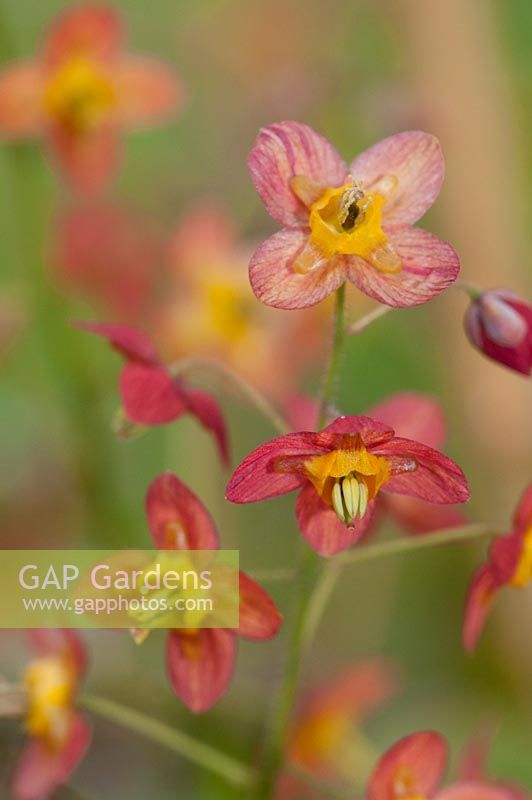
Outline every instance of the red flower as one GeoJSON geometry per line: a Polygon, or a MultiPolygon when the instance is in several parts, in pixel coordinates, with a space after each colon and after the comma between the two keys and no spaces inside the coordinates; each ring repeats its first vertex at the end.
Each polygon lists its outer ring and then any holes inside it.
{"type": "Polygon", "coordinates": [[[82,192],[93,192],[101,188],[114,169],[118,158],[120,133],[124,129],[158,122],[175,110],[182,102],[183,88],[173,72],[153,58],[126,55],[123,51],[123,32],[121,19],[114,10],[103,5],[79,5],[63,12],[53,24],[38,59],[15,62],[0,74],[0,134],[14,140],[41,137],[75,189],[82,192]]]}
{"type": "MultiPolygon", "coordinates": [[[[236,636],[258,641],[271,639],[278,633],[282,618],[274,603],[266,592],[244,573],[240,571],[240,621],[238,630],[214,628],[172,630],[168,636],[166,657],[169,680],[174,691],[191,711],[199,714],[214,705],[227,690],[231,680],[236,654],[236,636]]],[[[149,488],[146,499],[146,512],[151,533],[156,547],[162,550],[213,550],[218,548],[218,534],[214,523],[204,505],[174,474],[167,472],[155,479],[149,488]]]]}
{"type": "MultiPolygon", "coordinates": [[[[443,446],[445,438],[445,422],[443,410],[436,399],[424,394],[411,392],[399,392],[391,396],[367,411],[367,416],[392,428],[402,437],[416,440],[429,447],[439,449],[443,446]]],[[[434,504],[418,498],[402,495],[381,495],[377,505],[394,519],[396,523],[408,533],[417,534],[427,533],[435,530],[457,526],[464,523],[465,517],[455,506],[434,504]]],[[[312,399],[300,396],[291,397],[287,405],[287,418],[294,429],[309,429],[315,426],[318,415],[318,403],[312,399]]]]}
{"type": "Polygon", "coordinates": [[[28,709],[26,719],[26,729],[29,737],[15,770],[12,787],[13,795],[17,800],[47,800],[61,784],[66,783],[86,753],[91,739],[91,730],[83,715],[74,708],[75,697],[86,666],[86,655],[82,642],[73,631],[56,629],[31,630],[31,638],[36,657],[27,665],[23,678],[28,695],[28,709]]]}
{"type": "Polygon", "coordinates": [[[129,210],[115,206],[83,204],[62,213],[57,221],[51,262],[61,284],[80,293],[84,299],[95,301],[113,319],[134,322],[147,312],[153,299],[155,280],[159,277],[162,260],[162,246],[155,233],[142,217],[132,214],[129,210]]]}
{"type": "Polygon", "coordinates": [[[490,548],[488,562],[475,573],[470,585],[466,606],[463,635],[465,649],[471,651],[475,648],[496,595],[499,590],[507,586],[517,588],[523,587],[532,578],[532,482],[525,490],[514,515],[513,530],[507,534],[496,538],[490,548]]]}
{"type": "Polygon", "coordinates": [[[504,788],[477,779],[457,782],[443,789],[439,787],[446,766],[448,755],[448,749],[444,738],[438,734],[430,731],[413,734],[401,740],[388,750],[380,760],[374,770],[369,782],[367,794],[367,800],[446,800],[512,800],[513,794],[504,788]]]}
{"type": "Polygon", "coordinates": [[[440,144],[434,136],[420,131],[403,132],[383,140],[361,154],[348,167],[329,141],[304,124],[290,121],[270,125],[260,131],[249,157],[248,166],[256,189],[269,213],[284,228],[264,242],[254,254],[249,269],[251,286],[258,299],[270,306],[287,309],[305,308],[317,304],[348,281],[365,294],[382,303],[396,307],[414,306],[429,301],[455,281],[460,269],[459,258],[452,246],[414,225],[434,203],[443,182],[444,162],[440,144]]]}
{"type": "Polygon", "coordinates": [[[380,491],[423,499],[435,503],[462,503],[470,497],[467,482],[459,467],[439,452],[416,441],[397,437],[393,429],[368,417],[351,416],[338,418],[322,431],[293,433],[279,437],[257,448],[236,469],[227,488],[227,499],[236,503],[255,502],[301,489],[296,506],[296,512],[299,528],[311,546],[321,555],[333,555],[359,540],[368,527],[375,505],[375,499],[380,491]]]}
{"type": "Polygon", "coordinates": [[[126,415],[133,422],[143,425],[158,425],[168,423],[187,413],[191,414],[208,430],[214,434],[223,462],[227,463],[229,459],[226,428],[222,413],[216,401],[207,393],[190,387],[183,380],[173,377],[161,362],[151,342],[145,334],[131,326],[82,322],[76,322],[77,327],[104,337],[127,360],[120,377],[120,393],[126,415]]]}
{"type": "Polygon", "coordinates": [[[397,437],[393,429],[369,417],[340,417],[321,432],[290,433],[258,447],[236,469],[227,488],[227,499],[235,503],[252,503],[301,489],[296,506],[296,512],[299,528],[312,548],[321,555],[328,556],[339,552],[360,539],[370,523],[379,491],[419,498],[434,503],[464,503],[469,497],[467,482],[461,469],[438,451],[414,441],[397,437]]]}
{"type": "Polygon", "coordinates": [[[500,289],[484,292],[474,298],[466,313],[464,322],[466,332],[472,344],[489,358],[525,375],[530,375],[532,370],[532,304],[506,290],[500,289]]]}

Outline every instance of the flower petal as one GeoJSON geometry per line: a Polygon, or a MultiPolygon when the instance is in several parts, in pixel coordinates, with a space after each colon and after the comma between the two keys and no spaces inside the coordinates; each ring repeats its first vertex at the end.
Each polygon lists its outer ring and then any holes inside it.
{"type": "Polygon", "coordinates": [[[317,445],[315,433],[293,433],[278,437],[260,446],[251,452],[234,471],[226,490],[226,499],[235,503],[245,503],[256,502],[291,492],[305,484],[307,477],[294,471],[276,471],[275,467],[278,460],[293,457],[301,457],[302,462],[306,457],[326,452],[328,448],[317,445]]]}
{"type": "Polygon", "coordinates": [[[70,56],[82,54],[106,61],[115,56],[121,46],[123,33],[121,20],[117,12],[108,6],[88,3],[65,10],[54,22],[48,35],[45,48],[45,58],[50,66],[56,65],[70,56]]]}
{"type": "Polygon", "coordinates": [[[490,549],[490,564],[497,583],[501,586],[511,581],[515,574],[524,551],[525,543],[522,533],[511,533],[496,538],[493,542],[490,549]]]}
{"type": "Polygon", "coordinates": [[[141,331],[131,326],[125,325],[80,321],[76,320],[72,323],[78,328],[106,338],[113,348],[131,362],[147,365],[157,365],[160,360],[149,338],[141,331]]]}
{"type": "Polygon", "coordinates": [[[255,252],[249,266],[249,276],[252,289],[258,299],[267,305],[288,310],[306,308],[317,304],[339,288],[346,279],[345,259],[341,257],[330,259],[320,266],[316,266],[303,273],[294,270],[293,265],[295,258],[302,250],[308,240],[307,234],[301,231],[285,229],[268,238],[255,252]]]}
{"type": "Polygon", "coordinates": [[[273,638],[278,632],[282,621],[282,617],[275,604],[267,592],[248,576],[240,571],[240,605],[239,609],[240,619],[238,634],[245,638],[256,640],[265,640],[273,638]]]}
{"type": "Polygon", "coordinates": [[[513,523],[514,529],[517,533],[521,533],[527,530],[532,524],[532,482],[527,487],[522,495],[515,513],[513,523]]]}
{"type": "Polygon", "coordinates": [[[458,254],[450,244],[419,228],[406,226],[385,230],[389,238],[389,243],[402,260],[402,269],[396,273],[384,273],[373,267],[369,263],[358,257],[347,258],[348,277],[360,290],[377,301],[393,307],[407,307],[419,305],[432,299],[455,281],[459,273],[460,265],[458,254]]]}
{"type": "Polygon", "coordinates": [[[481,567],[474,575],[469,588],[466,604],[463,633],[463,643],[466,651],[471,652],[476,647],[486,621],[489,612],[492,606],[495,595],[500,586],[495,576],[491,565],[487,564],[481,567]]]}
{"type": "Polygon", "coordinates": [[[192,389],[185,384],[181,384],[181,390],[186,400],[188,411],[210,432],[214,435],[219,450],[220,456],[224,464],[229,465],[229,449],[227,431],[225,420],[222,412],[216,400],[208,393],[200,390],[192,389]]]}
{"type": "Polygon", "coordinates": [[[332,508],[323,502],[312,485],[308,483],[298,495],[296,506],[296,515],[299,528],[309,545],[321,556],[331,556],[344,550],[360,540],[370,523],[375,506],[375,502],[370,502],[363,520],[357,519],[353,525],[347,526],[341,522],[332,508]]]}
{"type": "Polygon", "coordinates": [[[487,781],[461,781],[445,788],[436,795],[435,800],[515,800],[520,794],[512,787],[501,785],[497,785],[487,781]]]}
{"type": "Polygon", "coordinates": [[[393,428],[397,435],[418,441],[428,446],[437,448],[443,445],[445,437],[445,422],[443,410],[438,400],[430,396],[415,392],[400,392],[390,396],[368,410],[367,416],[393,428]]]}
{"type": "Polygon", "coordinates": [[[319,403],[315,399],[299,394],[295,394],[288,397],[284,404],[284,413],[288,423],[294,431],[301,430],[313,431],[316,427],[319,413],[319,403]]]}
{"type": "Polygon", "coordinates": [[[416,733],[401,740],[388,750],[380,760],[374,770],[369,782],[368,793],[369,800],[393,800],[405,796],[413,797],[417,796],[430,797],[436,789],[443,774],[447,759],[447,746],[443,737],[431,731],[416,733]]]}
{"type": "Polygon", "coordinates": [[[82,196],[93,196],[99,193],[115,171],[118,163],[120,153],[119,142],[119,134],[116,127],[106,124],[86,135],[80,135],[57,125],[52,129],[48,137],[48,143],[52,157],[75,191],[82,196]]]}
{"type": "Polygon", "coordinates": [[[391,440],[394,435],[394,430],[387,425],[364,415],[359,415],[355,416],[343,416],[339,417],[324,428],[322,432],[317,435],[316,442],[322,443],[329,442],[329,446],[334,447],[336,438],[344,434],[359,435],[366,447],[373,447],[381,445],[391,440]],[[335,434],[334,438],[330,434],[335,434]]]}
{"type": "Polygon", "coordinates": [[[84,643],[77,632],[71,629],[50,628],[46,629],[29,629],[29,635],[31,646],[38,655],[43,657],[54,656],[59,656],[70,662],[80,678],[85,673],[88,659],[87,651],[84,643]]]}
{"type": "Polygon", "coordinates": [[[91,741],[91,728],[82,715],[75,712],[72,716],[71,728],[67,741],[60,749],[54,750],[49,748],[43,739],[31,737],[26,744],[15,770],[12,787],[13,797],[17,800],[42,800],[52,795],[59,786],[67,782],[85,755],[91,741]]]}
{"type": "Polygon", "coordinates": [[[438,451],[422,444],[408,439],[395,438],[389,442],[372,450],[375,454],[385,456],[390,460],[392,469],[392,478],[383,486],[382,491],[412,496],[434,503],[463,503],[469,499],[470,494],[466,478],[458,465],[438,451]],[[410,465],[415,464],[415,468],[410,469],[410,465]]]}
{"type": "Polygon", "coordinates": [[[403,495],[396,495],[388,494],[380,497],[380,503],[384,505],[387,513],[394,519],[396,523],[408,533],[413,534],[422,534],[444,529],[460,526],[466,524],[467,518],[457,507],[449,505],[439,505],[420,499],[403,495]]]}
{"type": "Polygon", "coordinates": [[[381,178],[392,176],[397,180],[397,184],[387,197],[387,201],[383,209],[384,224],[412,224],[419,220],[433,204],[440,191],[444,176],[444,161],[441,146],[437,138],[430,134],[420,131],[408,131],[391,136],[372,146],[353,161],[350,167],[350,173],[364,188],[369,188],[381,178]]]}
{"type": "Polygon", "coordinates": [[[342,158],[328,140],[306,125],[297,122],[289,121],[270,125],[261,130],[255,142],[248,159],[248,167],[256,189],[270,215],[282,225],[290,227],[308,224],[309,213],[307,208],[298,198],[291,189],[290,182],[295,176],[303,176],[324,187],[339,187],[345,180],[346,168],[342,158]]]}
{"type": "Polygon", "coordinates": [[[171,377],[163,367],[154,366],[131,362],[123,368],[120,377],[120,393],[126,415],[134,422],[146,425],[158,425],[172,422],[188,410],[188,399],[180,383],[171,377]]]}
{"type": "Polygon", "coordinates": [[[123,56],[113,66],[113,77],[117,87],[118,106],[115,113],[120,124],[136,126],[156,122],[169,116],[181,107],[184,99],[184,87],[172,70],[164,64],[155,59],[144,57],[123,56]]]}
{"type": "Polygon", "coordinates": [[[150,485],[146,495],[146,511],[149,527],[156,547],[163,550],[173,549],[210,550],[219,548],[219,539],[215,524],[206,508],[195,494],[171,472],[165,472],[154,480],[150,485]]]}
{"type": "Polygon", "coordinates": [[[44,78],[43,73],[38,64],[30,61],[20,61],[0,71],[0,136],[12,139],[31,138],[39,135],[42,131],[44,120],[44,107],[43,103],[44,85],[44,78]]]}
{"type": "Polygon", "coordinates": [[[228,689],[232,677],[236,652],[235,636],[228,630],[211,628],[196,631],[176,630],[169,633],[167,643],[166,659],[168,676],[173,690],[189,709],[195,713],[203,713],[213,706],[228,689]]]}

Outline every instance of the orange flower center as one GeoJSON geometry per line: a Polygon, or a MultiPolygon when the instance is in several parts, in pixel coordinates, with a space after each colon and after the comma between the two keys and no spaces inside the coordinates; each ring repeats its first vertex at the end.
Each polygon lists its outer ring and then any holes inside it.
{"type": "Polygon", "coordinates": [[[46,88],[45,97],[45,108],[49,115],[72,133],[85,134],[92,132],[108,116],[116,101],[115,87],[108,71],[98,63],[84,56],[76,56],[63,63],[52,75],[46,88]]]}
{"type": "Polygon", "coordinates": [[[303,470],[324,502],[332,507],[340,520],[347,525],[351,525],[357,517],[364,518],[368,504],[375,497],[382,486],[390,478],[390,465],[386,458],[371,454],[360,441],[358,437],[347,435],[341,448],[322,455],[312,457],[305,462],[303,470]]]}
{"type": "Polygon", "coordinates": [[[510,582],[510,585],[516,588],[521,588],[527,584],[532,578],[532,526],[524,533],[522,549],[518,565],[510,582]]]}
{"type": "Polygon", "coordinates": [[[28,711],[26,719],[26,727],[30,735],[42,738],[51,747],[60,747],[67,737],[71,718],[71,705],[75,687],[75,680],[73,671],[65,659],[51,656],[36,659],[30,662],[23,676],[23,681],[28,693],[28,711]]]}
{"type": "Polygon", "coordinates": [[[290,746],[290,754],[292,759],[302,765],[310,767],[315,766],[318,762],[328,761],[336,755],[349,732],[351,722],[347,714],[335,713],[329,710],[324,710],[300,721],[295,728],[290,746]]]}
{"type": "Polygon", "coordinates": [[[424,796],[419,793],[417,788],[418,784],[417,776],[414,770],[409,767],[402,766],[398,768],[393,778],[393,794],[395,798],[402,800],[425,800],[424,796]]]}

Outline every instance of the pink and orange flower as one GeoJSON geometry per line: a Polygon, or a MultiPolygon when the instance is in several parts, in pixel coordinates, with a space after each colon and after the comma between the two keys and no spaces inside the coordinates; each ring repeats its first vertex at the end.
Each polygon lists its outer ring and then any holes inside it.
{"type": "Polygon", "coordinates": [[[532,373],[532,304],[505,289],[499,289],[477,293],[466,312],[464,323],[467,335],[472,344],[489,358],[527,376],[532,373]]]}
{"type": "Polygon", "coordinates": [[[413,440],[396,436],[393,428],[367,416],[344,416],[337,419],[320,432],[301,432],[284,435],[258,447],[237,467],[227,487],[226,498],[234,503],[253,503],[301,489],[296,504],[296,515],[300,531],[314,550],[323,556],[333,555],[357,542],[368,529],[375,507],[375,501],[380,492],[416,498],[438,504],[462,503],[469,499],[469,489],[464,475],[458,465],[435,449],[413,440]]]}
{"type": "Polygon", "coordinates": [[[389,749],[377,764],[369,781],[367,793],[368,800],[438,800],[462,800],[466,798],[473,800],[512,800],[513,794],[505,788],[479,779],[462,780],[440,789],[448,758],[448,748],[445,739],[437,733],[428,731],[413,734],[401,740],[389,749]]]}
{"type": "Polygon", "coordinates": [[[76,633],[70,630],[53,629],[31,630],[31,642],[36,655],[28,664],[25,670],[22,683],[27,693],[28,703],[25,723],[28,739],[15,770],[12,786],[13,797],[17,800],[47,800],[59,786],[67,782],[87,751],[91,738],[91,730],[83,715],[75,707],[75,697],[86,668],[86,655],[84,647],[76,633]]]}
{"type": "MultiPolygon", "coordinates": [[[[212,707],[227,690],[230,684],[236,657],[236,637],[259,641],[268,640],[276,636],[283,619],[269,595],[245,573],[240,572],[239,628],[235,630],[223,628],[177,629],[168,633],[166,656],[168,677],[175,693],[192,712],[201,713],[212,707]]],[[[146,498],[146,510],[148,522],[155,546],[160,550],[216,550],[219,546],[219,538],[214,522],[203,504],[174,474],[167,472],[155,479],[150,486],[146,498]]]]}
{"type": "Polygon", "coordinates": [[[173,376],[161,361],[149,338],[142,332],[130,326],[84,322],[75,322],[77,327],[106,338],[113,349],[125,357],[126,363],[121,372],[119,383],[122,402],[126,417],[134,423],[147,426],[167,424],[188,413],[195,417],[201,425],[214,435],[222,460],[228,464],[229,454],[226,427],[222,412],[214,398],[209,393],[190,387],[183,379],[173,376]]]}
{"type": "MultiPolygon", "coordinates": [[[[367,416],[394,429],[402,437],[415,440],[429,447],[441,449],[445,442],[446,427],[443,409],[437,400],[430,396],[415,392],[400,392],[390,396],[367,411],[367,416]]],[[[441,529],[454,527],[465,523],[465,516],[457,507],[449,505],[438,505],[411,496],[390,494],[379,497],[376,519],[380,516],[379,512],[385,512],[406,532],[412,534],[422,534],[441,529]]],[[[286,405],[287,417],[293,429],[313,429],[318,418],[318,403],[312,399],[300,396],[293,396],[286,405]]]]}
{"type": "Polygon", "coordinates": [[[37,59],[15,62],[0,73],[0,135],[12,140],[43,138],[48,149],[73,187],[83,193],[98,191],[114,171],[119,157],[120,136],[123,129],[161,122],[182,104],[183,87],[171,69],[151,58],[126,54],[123,50],[123,26],[119,14],[110,7],[97,4],[84,4],[67,9],[54,22],[37,59]]]}
{"type": "Polygon", "coordinates": [[[453,283],[459,272],[459,258],[452,246],[414,225],[433,204],[439,193],[444,178],[444,161],[439,143],[434,136],[419,131],[399,133],[384,140],[359,155],[348,167],[329,141],[306,125],[296,122],[281,122],[262,129],[249,156],[248,164],[255,187],[270,215],[284,228],[269,238],[254,254],[249,267],[251,285],[258,299],[269,305],[286,309],[306,308],[318,303],[348,281],[368,296],[389,306],[406,307],[427,302],[453,283]]]}
{"type": "Polygon", "coordinates": [[[515,512],[512,531],[495,539],[491,546],[487,563],[478,569],[471,582],[466,603],[463,638],[465,649],[471,651],[476,647],[497,593],[505,587],[523,588],[532,579],[532,482],[525,490],[515,512]]]}
{"type": "Polygon", "coordinates": [[[316,360],[323,348],[323,316],[320,309],[309,315],[284,315],[257,303],[250,290],[247,274],[250,252],[246,245],[239,243],[228,216],[216,209],[205,206],[186,214],[175,231],[171,242],[168,286],[160,310],[154,309],[154,337],[167,357],[173,359],[192,355],[219,360],[271,396],[285,393],[294,387],[301,372],[316,360]]]}

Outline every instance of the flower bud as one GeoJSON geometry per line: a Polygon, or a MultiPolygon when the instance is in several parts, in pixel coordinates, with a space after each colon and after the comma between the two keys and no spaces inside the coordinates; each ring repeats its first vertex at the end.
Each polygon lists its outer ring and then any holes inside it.
{"type": "Polygon", "coordinates": [[[464,324],[467,335],[473,345],[491,359],[525,375],[530,375],[532,368],[532,306],[526,301],[505,290],[492,290],[480,294],[474,298],[465,315],[464,324]]]}

